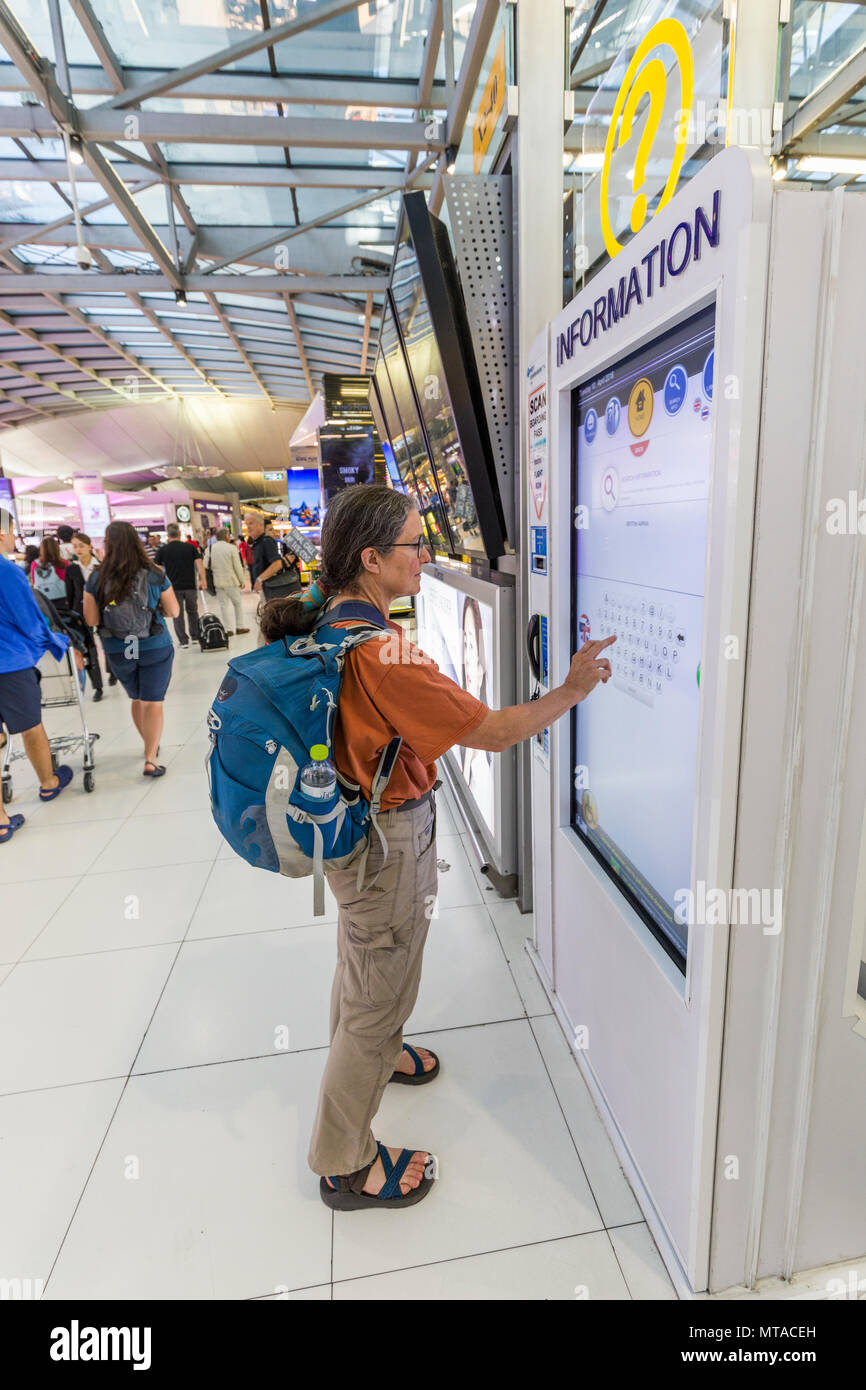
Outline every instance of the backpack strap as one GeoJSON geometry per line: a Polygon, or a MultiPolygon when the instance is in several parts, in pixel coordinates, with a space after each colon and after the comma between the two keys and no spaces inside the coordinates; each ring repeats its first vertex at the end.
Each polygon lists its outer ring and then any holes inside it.
{"type": "MultiPolygon", "coordinates": [[[[381,756],[371,787],[370,815],[372,824],[376,831],[383,849],[382,865],[369,886],[374,886],[384,868],[388,854],[388,844],[379,824],[379,816],[381,812],[381,800],[391,776],[403,741],[401,737],[397,736],[386,745],[381,756]]],[[[370,845],[369,836],[366,846],[359,862],[357,881],[357,892],[363,891],[370,845]]]]}
{"type": "Polygon", "coordinates": [[[387,625],[387,620],[375,606],[361,601],[353,601],[347,600],[332,606],[330,601],[322,608],[314,626],[313,631],[320,627],[334,622],[355,619],[371,624],[380,629],[385,629],[387,625]]]}

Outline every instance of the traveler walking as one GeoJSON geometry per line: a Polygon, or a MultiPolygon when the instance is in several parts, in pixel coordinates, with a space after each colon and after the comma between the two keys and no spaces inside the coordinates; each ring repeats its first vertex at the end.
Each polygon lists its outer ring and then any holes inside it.
{"type": "Polygon", "coordinates": [[[38,559],[31,564],[30,578],[32,586],[53,602],[66,605],[66,574],[67,562],[62,558],[59,541],[55,537],[45,536],[41,542],[38,559]]]}
{"type": "Polygon", "coordinates": [[[175,522],[167,526],[167,543],[159,548],[156,554],[156,563],[163,567],[176,596],[179,608],[174,620],[175,633],[181,648],[188,648],[191,640],[197,643],[199,635],[198,590],[205,588],[205,575],[198,548],[180,539],[180,528],[175,522]],[[189,624],[189,636],[184,621],[184,610],[189,624]]]}
{"type": "MultiPolygon", "coordinates": [[[[67,636],[51,632],[39,608],[23,571],[8,558],[16,548],[11,514],[0,510],[0,721],[9,735],[21,733],[26,754],[39,780],[39,796],[42,801],[54,800],[72,780],[73,770],[63,763],[54,771],[49,741],[42,722],[38,661],[47,651],[58,661],[64,657],[68,644],[67,636]]],[[[8,815],[0,799],[0,844],[7,842],[25,822],[24,815],[8,815]]]]}
{"type": "Polygon", "coordinates": [[[93,627],[98,627],[108,663],[132,701],[132,719],[144,743],[144,776],[161,777],[166,769],[156,761],[163,727],[163,703],[171,675],[174,649],[163,615],[178,617],[179,604],[166,573],[150,563],[140,538],[129,523],[115,520],[106,529],[104,558],[101,566],[91,573],[84,590],[84,619],[93,627]]]}
{"type": "Polygon", "coordinates": [[[244,619],[241,594],[244,581],[244,571],[238,552],[228,539],[228,530],[224,528],[218,530],[204,562],[206,571],[210,570],[223,624],[228,635],[233,635],[228,612],[230,605],[234,611],[236,632],[240,635],[250,632],[249,628],[241,625],[244,619]]]}
{"type": "Polygon", "coordinates": [[[152,563],[155,561],[157,552],[160,546],[159,536],[156,533],[150,532],[143,543],[143,547],[148,558],[152,563]]]}
{"type": "Polygon", "coordinates": [[[94,553],[90,537],[81,532],[76,532],[72,542],[77,558],[67,566],[66,577],[67,603],[69,610],[81,618],[86,645],[85,669],[91,680],[94,690],[94,701],[98,703],[103,697],[103,682],[97,646],[92,630],[84,618],[83,598],[85,585],[90,576],[100,565],[94,553]]]}
{"type": "MultiPolygon", "coordinates": [[[[360,601],[379,610],[389,630],[349,652],[345,663],[333,739],[333,761],[344,779],[359,786],[368,803],[384,749],[395,739],[402,740],[377,818],[388,849],[373,836],[360,886],[357,864],[327,874],[339,907],[337,968],[331,996],[330,1045],[308,1157],[310,1168],[320,1175],[320,1194],[326,1205],[341,1210],[383,1206],[408,1206],[428,1195],[432,1183],[426,1151],[387,1149],[370,1129],[388,1081],[422,1085],[439,1074],[439,1060],[429,1049],[404,1047],[401,1033],[418,993],[423,950],[437,889],[435,785],[437,758],[454,745],[499,752],[540,732],[610,678],[610,663],[600,655],[614,638],[588,643],[574,656],[564,684],[536,701],[495,711],[442,674],[387,618],[394,598],[419,592],[422,565],[429,560],[420,515],[410,497],[380,484],[345,488],[331,503],[323,525],[322,540],[327,621],[340,625],[339,604],[360,601]]],[[[322,593],[317,585],[303,595],[267,603],[260,625],[267,642],[310,632],[321,613],[322,593]]]]}

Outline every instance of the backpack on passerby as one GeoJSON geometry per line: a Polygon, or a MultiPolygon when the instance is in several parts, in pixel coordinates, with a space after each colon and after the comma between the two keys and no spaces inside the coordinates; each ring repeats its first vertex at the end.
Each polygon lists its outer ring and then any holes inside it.
{"type": "Polygon", "coordinates": [[[286,637],[231,660],[208,716],[210,747],[207,760],[212,812],[217,827],[232,849],[251,865],[293,877],[314,876],[314,916],[324,914],[324,868],[344,868],[359,860],[359,880],[363,878],[371,826],[375,826],[387,855],[387,843],[377,823],[381,801],[403,740],[395,737],[385,748],[372,784],[370,804],[360,794],[360,788],[337,775],[333,792],[326,797],[309,795],[302,784],[301,773],[317,744],[329,752],[346,654],[356,646],[380,635],[388,627],[379,610],[362,602],[345,602],[322,615],[311,633],[291,641],[286,637]],[[333,618],[358,620],[353,628],[333,628],[333,618]]]}
{"type": "Polygon", "coordinates": [[[161,630],[155,610],[149,603],[148,588],[152,573],[158,576],[161,583],[164,572],[155,566],[153,571],[142,569],[135,575],[128,594],[118,602],[108,601],[101,610],[100,636],[119,639],[136,638],[141,639],[152,635],[161,630]]]}
{"type": "Polygon", "coordinates": [[[52,602],[59,601],[65,603],[66,599],[66,586],[65,577],[61,577],[56,567],[52,565],[41,565],[37,562],[33,571],[33,588],[52,602]]]}

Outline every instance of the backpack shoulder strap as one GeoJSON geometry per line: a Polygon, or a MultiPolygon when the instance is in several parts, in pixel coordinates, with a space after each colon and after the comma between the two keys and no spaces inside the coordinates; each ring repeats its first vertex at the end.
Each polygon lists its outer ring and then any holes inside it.
{"type": "Polygon", "coordinates": [[[326,605],[321,612],[314,626],[314,632],[318,627],[331,624],[335,621],[354,619],[364,623],[372,625],[381,630],[387,629],[387,621],[376,607],[361,601],[350,601],[346,600],[334,606],[326,605]]]}

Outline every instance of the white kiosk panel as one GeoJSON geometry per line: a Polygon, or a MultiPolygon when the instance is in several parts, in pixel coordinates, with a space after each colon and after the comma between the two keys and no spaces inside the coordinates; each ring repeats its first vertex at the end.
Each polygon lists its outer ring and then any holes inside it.
{"type": "Polygon", "coordinates": [[[688,920],[708,885],[731,886],[744,662],[728,657],[745,642],[759,414],[770,180],[767,168],[754,171],[743,150],[725,150],[683,188],[553,323],[551,335],[551,568],[560,576],[551,589],[551,680],[560,683],[585,626],[617,630],[614,682],[596,689],[571,722],[560,720],[551,736],[554,984],[557,1012],[575,1036],[578,1061],[619,1142],[619,1150],[659,1241],[667,1246],[695,1289],[706,1287],[727,941],[727,926],[688,920]],[[652,684],[640,683],[640,654],[653,657],[652,684]]]}

